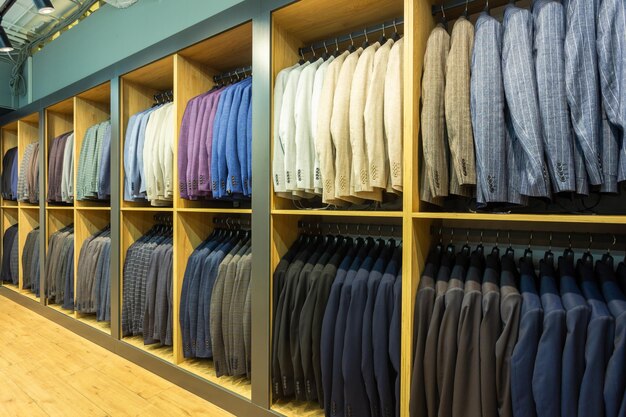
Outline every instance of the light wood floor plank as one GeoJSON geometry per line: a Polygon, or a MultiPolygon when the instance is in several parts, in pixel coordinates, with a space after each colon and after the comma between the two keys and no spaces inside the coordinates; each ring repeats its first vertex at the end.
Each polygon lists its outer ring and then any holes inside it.
{"type": "Polygon", "coordinates": [[[145,417],[198,416],[233,417],[229,413],[132,363],[84,339],[64,328],[5,298],[0,296],[0,361],[0,416],[5,417],[145,417]]]}

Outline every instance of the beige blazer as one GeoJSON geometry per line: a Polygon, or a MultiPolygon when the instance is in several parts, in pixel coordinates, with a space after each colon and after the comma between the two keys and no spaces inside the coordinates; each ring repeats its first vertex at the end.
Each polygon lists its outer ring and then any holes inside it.
{"type": "Polygon", "coordinates": [[[330,126],[331,134],[335,150],[335,197],[339,199],[358,204],[363,203],[362,199],[355,197],[351,184],[351,165],[352,153],[350,144],[349,117],[350,96],[353,78],[358,60],[363,51],[363,48],[358,48],[355,52],[351,53],[345,60],[341,68],[337,81],[333,102],[333,108],[330,126]]]}
{"type": "Polygon", "coordinates": [[[403,38],[400,38],[390,49],[384,81],[384,109],[383,113],[385,137],[387,140],[387,148],[390,180],[392,189],[399,192],[403,192],[403,47],[403,38]]]}
{"type": "Polygon", "coordinates": [[[445,112],[450,152],[450,159],[452,179],[451,184],[451,193],[464,195],[473,194],[472,189],[459,191],[455,188],[457,183],[461,186],[476,184],[476,174],[474,144],[470,107],[470,69],[474,38],[474,25],[462,16],[455,24],[452,31],[450,52],[447,59],[445,93],[445,112]],[[452,184],[456,185],[452,189],[452,184]]]}
{"type": "Polygon", "coordinates": [[[422,84],[422,103],[421,124],[423,159],[424,168],[423,173],[424,183],[421,198],[429,202],[435,199],[448,196],[449,190],[449,174],[447,148],[445,134],[444,103],[445,81],[445,73],[450,41],[450,37],[444,27],[440,25],[433,29],[428,39],[424,59],[424,64],[422,84]]]}

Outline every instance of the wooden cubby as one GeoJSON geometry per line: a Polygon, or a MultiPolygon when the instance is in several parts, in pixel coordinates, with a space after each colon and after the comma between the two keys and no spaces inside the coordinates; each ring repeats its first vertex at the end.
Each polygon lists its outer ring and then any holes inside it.
{"type": "MultiPolygon", "coordinates": [[[[18,122],[14,122],[10,124],[5,126],[0,129],[0,134],[2,138],[1,155],[2,153],[2,161],[0,161],[0,171],[3,171],[5,167],[2,165],[4,156],[8,150],[14,148],[18,146],[18,122]]],[[[18,206],[18,201],[6,199],[2,196],[0,196],[0,206],[4,208],[7,207],[14,207],[18,206]]],[[[19,154],[19,148],[18,151],[19,154]]],[[[19,173],[19,167],[18,170],[19,173]]]]}
{"type": "MultiPolygon", "coordinates": [[[[125,177],[124,172],[124,145],[127,125],[131,116],[141,111],[151,108],[154,103],[154,95],[167,90],[173,90],[174,84],[174,69],[175,57],[171,55],[140,68],[121,77],[120,109],[121,107],[120,124],[120,188],[123,195],[125,177]]],[[[156,211],[161,211],[162,207],[151,207],[149,202],[138,202],[126,201],[121,197],[121,208],[150,208],[156,211]]],[[[174,166],[176,166],[176,158],[174,158],[174,166]]],[[[173,174],[176,178],[176,169],[173,174]]],[[[172,132],[177,136],[178,132],[172,132]]],[[[174,94],[176,101],[176,92],[174,94]]]]}
{"type": "MultiPolygon", "coordinates": [[[[175,73],[174,90],[176,110],[176,143],[178,143],[178,135],[187,103],[192,98],[208,91],[215,86],[214,76],[239,68],[251,66],[252,62],[252,22],[247,22],[180,51],[175,57],[175,73]]],[[[176,186],[175,199],[175,206],[179,208],[200,208],[205,207],[229,209],[234,207],[239,208],[250,208],[250,200],[243,200],[239,202],[212,200],[192,200],[182,199],[176,186]]],[[[175,161],[177,161],[178,145],[175,145],[175,161]]]]}
{"type": "MultiPolygon", "coordinates": [[[[225,216],[217,212],[196,211],[194,212],[184,212],[176,214],[175,226],[174,273],[173,279],[174,291],[174,310],[173,314],[174,332],[174,359],[176,364],[186,370],[225,389],[238,394],[247,399],[251,399],[251,381],[244,377],[232,377],[228,376],[216,377],[213,361],[208,359],[184,359],[182,349],[182,336],[179,323],[180,299],[184,275],[188,260],[193,251],[211,234],[214,229],[213,218],[225,216]]],[[[250,219],[250,214],[233,215],[227,212],[229,218],[250,219]]]]}
{"type": "MultiPolygon", "coordinates": [[[[21,166],[25,151],[27,146],[39,142],[39,114],[35,113],[18,121],[17,129],[18,135],[18,151],[19,169],[21,166]]],[[[21,201],[17,204],[21,207],[38,207],[38,204],[34,204],[27,201],[21,201]]]]}
{"type": "MultiPolygon", "coordinates": [[[[272,12],[272,56],[271,64],[272,84],[271,91],[274,92],[274,81],[278,73],[283,69],[293,65],[301,59],[298,49],[319,41],[327,41],[343,35],[398,18],[404,18],[404,5],[402,0],[385,0],[381,1],[367,0],[356,2],[348,1],[318,0],[301,0],[272,12]]],[[[301,212],[306,215],[318,215],[320,210],[312,209],[298,209],[292,200],[279,197],[272,190],[271,201],[271,209],[273,214],[282,213],[289,211],[301,212]]],[[[346,215],[351,216],[359,211],[341,209],[334,211],[336,215],[346,215]]],[[[402,217],[402,211],[380,211],[390,216],[402,217]]],[[[346,49],[349,43],[339,43],[339,47],[342,51],[346,49]]],[[[331,41],[328,45],[328,50],[334,50],[335,44],[331,41]]],[[[403,25],[397,25],[399,33],[403,33],[403,25]]],[[[271,121],[271,131],[273,136],[274,128],[272,114],[271,121]]],[[[361,44],[363,39],[356,39],[355,44],[361,44]]],[[[274,142],[270,139],[271,148],[274,142]]]]}
{"type": "MultiPolygon", "coordinates": [[[[65,227],[74,223],[74,211],[72,207],[63,206],[57,207],[49,206],[46,210],[46,227],[45,248],[46,254],[48,254],[49,240],[52,235],[65,227]]],[[[52,309],[71,317],[75,316],[74,311],[62,308],[62,304],[55,304],[49,303],[47,299],[46,302],[47,306],[52,309]]],[[[42,263],[41,267],[44,277],[46,273],[46,265],[42,263]]],[[[42,296],[45,296],[45,290],[42,286],[41,290],[42,296]]]]}
{"type": "MultiPolygon", "coordinates": [[[[79,161],[82,144],[88,129],[92,126],[110,119],[110,103],[111,91],[110,82],[106,82],[74,97],[74,131],[75,135],[74,140],[74,190],[77,190],[79,161]]],[[[110,201],[82,200],[77,200],[75,194],[75,207],[110,207],[110,201]]]]}
{"type": "MultiPolygon", "coordinates": [[[[45,183],[46,185],[44,194],[44,198],[46,198],[49,185],[48,177],[49,157],[49,153],[54,139],[63,134],[74,130],[74,98],[69,98],[54,105],[47,108],[45,112],[45,124],[46,128],[45,133],[45,152],[43,152],[45,160],[45,172],[39,175],[45,175],[46,180],[45,183]]],[[[46,199],[45,204],[46,208],[55,206],[62,207],[72,207],[73,204],[53,202],[49,203],[46,199]]],[[[76,153],[74,159],[76,161],[76,153]]],[[[76,136],[74,140],[76,143],[76,136]]]]}
{"type": "MultiPolygon", "coordinates": [[[[130,246],[150,230],[155,223],[155,215],[162,214],[172,213],[172,209],[159,211],[149,210],[130,210],[122,211],[121,216],[120,255],[120,269],[119,273],[120,281],[120,318],[123,307],[123,273],[126,254],[130,246]]],[[[157,357],[169,363],[175,363],[174,356],[174,347],[154,345],[144,345],[143,335],[136,336],[122,337],[123,341],[141,350],[157,357]]],[[[175,326],[173,320],[173,333],[175,326]]]]}
{"type": "MultiPolygon", "coordinates": [[[[74,254],[74,294],[77,294],[77,290],[78,282],[81,278],[78,272],[79,255],[86,239],[110,225],[110,210],[105,208],[99,209],[90,209],[76,208],[74,220],[74,237],[75,241],[74,254]]],[[[96,321],[96,314],[86,314],[75,312],[75,318],[107,334],[111,335],[111,327],[110,322],[96,321]]]]}
{"type": "Polygon", "coordinates": [[[19,231],[18,235],[19,239],[19,247],[18,251],[19,261],[19,267],[20,285],[21,293],[39,302],[40,297],[36,297],[36,295],[28,289],[23,289],[24,275],[22,262],[22,258],[27,237],[30,232],[39,226],[39,206],[29,206],[25,207],[19,206],[19,231]]]}

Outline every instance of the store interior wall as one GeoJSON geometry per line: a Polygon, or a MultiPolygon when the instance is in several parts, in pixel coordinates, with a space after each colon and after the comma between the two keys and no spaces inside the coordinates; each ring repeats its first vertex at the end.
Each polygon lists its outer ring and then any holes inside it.
{"type": "Polygon", "coordinates": [[[0,104],[5,102],[14,103],[12,107],[21,107],[48,95],[119,61],[243,1],[239,0],[140,0],[128,9],[118,9],[106,4],[92,15],[48,44],[40,51],[33,55],[31,66],[27,65],[24,72],[26,88],[22,90],[22,95],[16,99],[12,97],[9,85],[11,65],[0,65],[0,104]]]}
{"type": "Polygon", "coordinates": [[[11,92],[10,83],[11,75],[13,64],[9,62],[5,61],[0,61],[0,107],[9,108],[13,108],[17,107],[11,92]]]}

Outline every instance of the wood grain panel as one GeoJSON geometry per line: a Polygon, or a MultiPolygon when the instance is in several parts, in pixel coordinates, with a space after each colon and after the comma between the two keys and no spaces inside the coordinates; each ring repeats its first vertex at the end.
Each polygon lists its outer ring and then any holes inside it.
{"type": "Polygon", "coordinates": [[[172,89],[173,85],[174,63],[174,55],[169,56],[149,64],[122,76],[123,80],[143,85],[148,88],[160,91],[172,89]]]}

